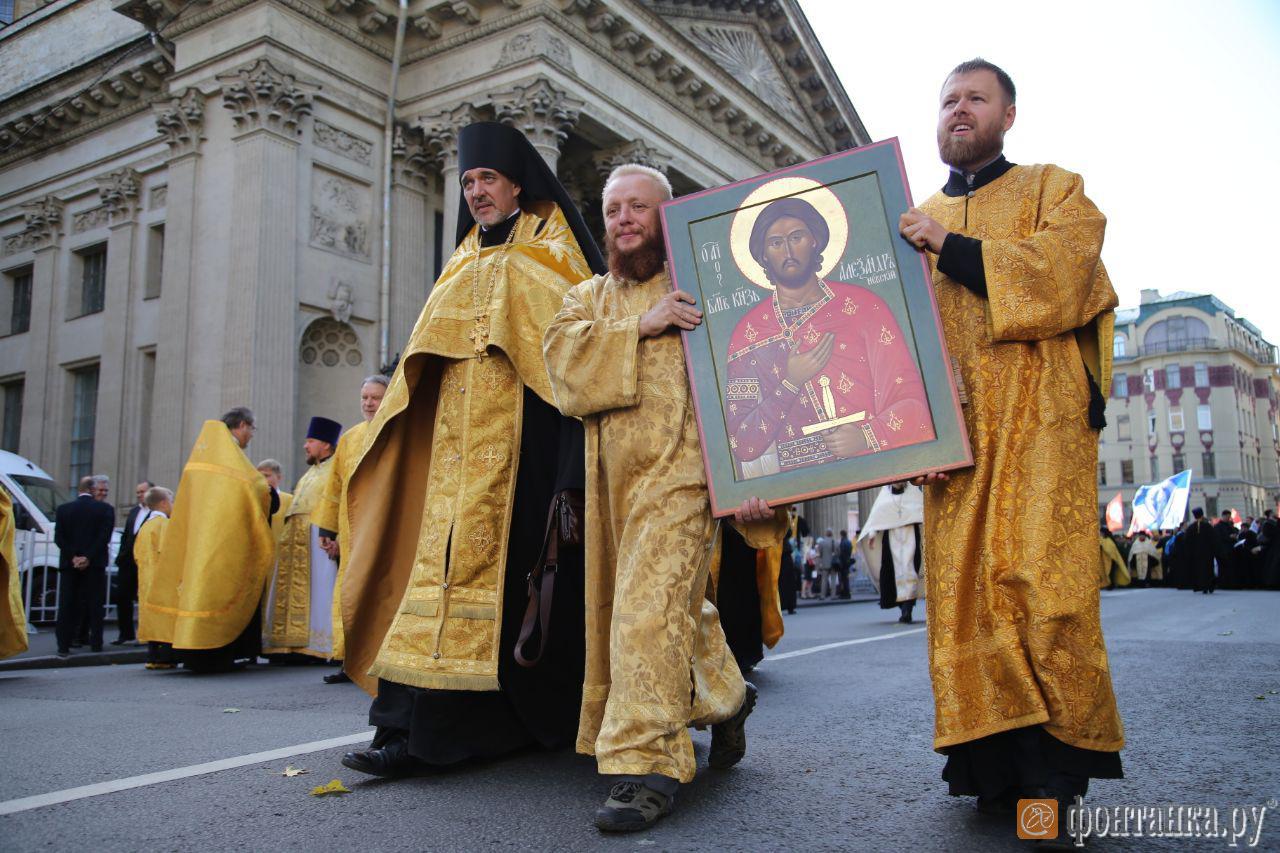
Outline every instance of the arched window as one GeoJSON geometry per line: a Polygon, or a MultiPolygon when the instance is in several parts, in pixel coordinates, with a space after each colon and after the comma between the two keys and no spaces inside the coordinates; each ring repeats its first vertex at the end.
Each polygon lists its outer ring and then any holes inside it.
{"type": "Polygon", "coordinates": [[[344,365],[350,367],[359,367],[363,361],[358,338],[352,327],[331,318],[326,317],[313,321],[304,332],[300,346],[299,355],[302,364],[329,367],[344,365]]]}
{"type": "Polygon", "coordinates": [[[1207,347],[1210,343],[1210,335],[1208,326],[1202,319],[1192,316],[1173,316],[1153,324],[1146,332],[1143,339],[1143,354],[1158,354],[1207,347]]]}
{"type": "Polygon", "coordinates": [[[1115,333],[1113,341],[1113,356],[1118,358],[1126,356],[1126,336],[1122,333],[1115,333]]]}

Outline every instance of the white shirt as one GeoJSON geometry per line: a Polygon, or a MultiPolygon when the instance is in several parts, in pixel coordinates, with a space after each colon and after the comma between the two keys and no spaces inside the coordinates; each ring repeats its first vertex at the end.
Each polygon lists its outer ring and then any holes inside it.
{"type": "Polygon", "coordinates": [[[136,535],[147,518],[149,514],[149,512],[145,506],[141,504],[138,505],[139,512],[135,518],[132,534],[136,535]]]}

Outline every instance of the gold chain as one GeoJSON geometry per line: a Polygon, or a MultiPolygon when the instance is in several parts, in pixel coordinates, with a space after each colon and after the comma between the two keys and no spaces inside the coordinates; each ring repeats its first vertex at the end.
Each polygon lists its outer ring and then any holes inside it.
{"type": "Polygon", "coordinates": [[[475,354],[483,358],[486,352],[490,333],[488,312],[499,268],[504,265],[518,227],[521,214],[517,212],[515,219],[498,255],[494,260],[487,279],[487,287],[482,301],[478,293],[480,277],[480,260],[482,248],[481,241],[482,232],[477,231],[477,247],[474,261],[471,292],[473,305],[475,324],[469,336],[472,340],[475,354]]]}

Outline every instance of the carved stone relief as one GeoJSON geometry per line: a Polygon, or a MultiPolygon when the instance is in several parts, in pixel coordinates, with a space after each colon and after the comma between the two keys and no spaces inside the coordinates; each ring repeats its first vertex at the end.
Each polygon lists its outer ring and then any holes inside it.
{"type": "Polygon", "coordinates": [[[370,225],[372,214],[372,205],[368,186],[332,172],[315,167],[312,175],[310,233],[310,242],[312,246],[364,261],[370,261],[370,225]]]}
{"type": "Polygon", "coordinates": [[[373,143],[367,140],[317,119],[313,125],[312,138],[316,146],[365,165],[371,164],[373,143]]]}
{"type": "Polygon", "coordinates": [[[104,204],[72,215],[72,231],[77,234],[108,225],[110,221],[110,213],[104,204]]]}
{"type": "Polygon", "coordinates": [[[804,121],[804,117],[784,81],[768,50],[755,32],[749,29],[719,25],[694,25],[687,28],[688,37],[717,64],[757,95],[760,99],[786,117],[804,121]]]}
{"type": "Polygon", "coordinates": [[[350,321],[354,304],[353,290],[351,286],[345,282],[338,279],[328,293],[330,312],[334,320],[344,324],[350,321]]]}
{"type": "Polygon", "coordinates": [[[149,203],[149,209],[154,210],[164,208],[167,203],[167,184],[154,187],[150,192],[149,203]]]}
{"type": "Polygon", "coordinates": [[[504,44],[494,68],[499,69],[536,57],[544,58],[569,71],[574,71],[571,54],[564,40],[544,30],[538,30],[533,32],[519,33],[508,39],[504,44]]]}

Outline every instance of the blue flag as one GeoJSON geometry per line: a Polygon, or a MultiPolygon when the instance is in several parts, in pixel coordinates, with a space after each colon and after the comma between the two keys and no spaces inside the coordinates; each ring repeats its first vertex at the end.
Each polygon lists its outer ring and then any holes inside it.
{"type": "Polygon", "coordinates": [[[1141,486],[1136,492],[1133,502],[1133,516],[1130,533],[1143,529],[1150,530],[1162,530],[1175,529],[1185,518],[1190,489],[1191,471],[1186,470],[1155,484],[1141,486]]]}

